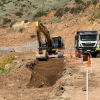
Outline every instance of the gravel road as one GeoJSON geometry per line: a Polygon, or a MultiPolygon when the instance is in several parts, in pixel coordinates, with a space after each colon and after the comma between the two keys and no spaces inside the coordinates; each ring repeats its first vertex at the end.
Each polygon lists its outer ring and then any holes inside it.
{"type": "MultiPolygon", "coordinates": [[[[38,41],[33,41],[35,42],[28,42],[19,46],[15,46],[5,47],[7,46],[0,47],[0,54],[3,54],[7,52],[13,52],[14,50],[17,51],[29,51],[38,49],[38,41]]],[[[74,44],[73,44],[71,45],[70,45],[66,47],[65,46],[65,51],[74,50],[74,44]]]]}
{"type": "Polygon", "coordinates": [[[36,41],[32,42],[28,42],[19,46],[15,46],[5,47],[7,46],[0,47],[0,53],[3,54],[7,52],[13,52],[14,50],[17,51],[27,51],[36,50],[38,47],[38,42],[36,41]]]}

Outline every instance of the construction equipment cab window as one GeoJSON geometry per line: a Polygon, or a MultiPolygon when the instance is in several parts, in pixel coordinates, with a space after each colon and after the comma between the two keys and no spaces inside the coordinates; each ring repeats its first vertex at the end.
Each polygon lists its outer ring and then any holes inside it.
{"type": "Polygon", "coordinates": [[[54,37],[51,39],[52,45],[52,49],[55,49],[62,48],[62,39],[59,35],[59,37],[54,37]]]}

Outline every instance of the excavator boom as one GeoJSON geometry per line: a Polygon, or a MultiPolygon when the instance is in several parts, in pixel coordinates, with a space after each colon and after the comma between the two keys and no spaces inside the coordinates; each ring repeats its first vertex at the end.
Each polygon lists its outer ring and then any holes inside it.
{"type": "MultiPolygon", "coordinates": [[[[47,40],[47,44],[50,48],[52,45],[51,44],[49,31],[47,29],[41,22],[40,24],[37,20],[36,25],[36,29],[37,27],[38,31],[43,33],[47,40]]],[[[41,40],[41,37],[39,37],[39,40],[41,40]]],[[[39,32],[39,34],[40,34],[40,33],[39,32]]]]}

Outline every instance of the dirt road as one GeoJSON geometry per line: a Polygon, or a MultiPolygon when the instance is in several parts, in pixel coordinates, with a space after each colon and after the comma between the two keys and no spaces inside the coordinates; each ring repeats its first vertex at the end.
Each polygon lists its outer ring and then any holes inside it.
{"type": "MultiPolygon", "coordinates": [[[[87,63],[84,64],[78,65],[66,65],[65,68],[64,76],[60,79],[61,81],[62,84],[63,82],[63,88],[65,89],[64,93],[61,94],[63,95],[56,95],[48,100],[86,100],[86,73],[87,63]]],[[[100,94],[99,96],[100,92],[100,71],[99,69],[100,65],[99,61],[100,63],[100,58],[93,58],[92,60],[93,72],[91,75],[91,67],[88,67],[89,71],[89,100],[100,100],[100,94]]]]}

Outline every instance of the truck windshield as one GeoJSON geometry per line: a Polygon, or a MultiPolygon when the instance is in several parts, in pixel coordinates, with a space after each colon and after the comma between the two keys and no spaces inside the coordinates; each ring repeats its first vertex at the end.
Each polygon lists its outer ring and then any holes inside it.
{"type": "Polygon", "coordinates": [[[81,35],[80,38],[81,41],[96,41],[97,37],[97,35],[81,35]]]}

